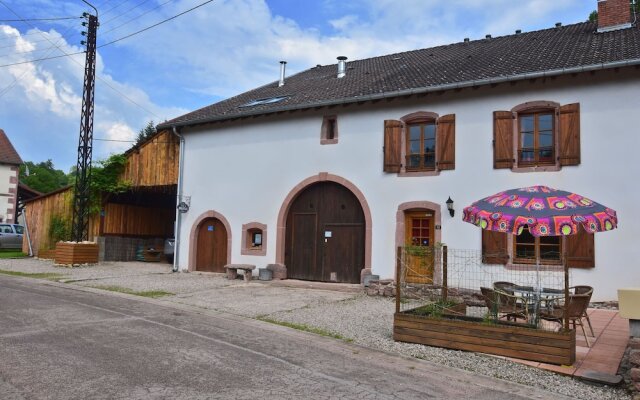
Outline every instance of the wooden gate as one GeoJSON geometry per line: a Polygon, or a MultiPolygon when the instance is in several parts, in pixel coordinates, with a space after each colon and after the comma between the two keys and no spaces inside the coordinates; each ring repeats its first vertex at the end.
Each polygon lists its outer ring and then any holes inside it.
{"type": "Polygon", "coordinates": [[[299,194],[292,204],[287,215],[285,257],[288,277],[294,279],[356,283],[360,283],[360,273],[364,265],[365,222],[363,210],[358,200],[353,193],[343,186],[333,182],[321,182],[311,185],[299,194]]]}
{"type": "Polygon", "coordinates": [[[210,272],[225,272],[224,267],[227,262],[227,233],[225,228],[221,221],[216,218],[207,218],[200,223],[198,228],[197,239],[196,270],[210,272]]]}

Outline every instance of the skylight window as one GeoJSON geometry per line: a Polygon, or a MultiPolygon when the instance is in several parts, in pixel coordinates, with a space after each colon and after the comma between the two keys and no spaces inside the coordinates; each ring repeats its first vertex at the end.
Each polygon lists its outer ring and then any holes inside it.
{"type": "Polygon", "coordinates": [[[240,108],[256,106],[256,105],[260,105],[276,103],[284,100],[288,98],[290,96],[280,96],[276,97],[266,98],[254,100],[247,103],[239,106],[240,108]]]}

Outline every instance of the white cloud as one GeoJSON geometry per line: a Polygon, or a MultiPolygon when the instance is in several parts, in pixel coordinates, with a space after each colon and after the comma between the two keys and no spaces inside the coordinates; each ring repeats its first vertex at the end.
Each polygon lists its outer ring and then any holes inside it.
{"type": "MultiPolygon", "coordinates": [[[[59,167],[66,169],[75,162],[80,123],[84,74],[84,54],[59,58],[41,62],[31,62],[0,68],[0,120],[3,128],[10,136],[23,159],[37,161],[53,159],[59,167]]],[[[154,103],[144,91],[137,87],[119,82],[103,72],[104,68],[102,58],[98,54],[94,120],[94,137],[119,140],[135,140],[136,132],[152,119],[158,121],[179,115],[188,111],[178,107],[162,107],[154,103]]],[[[78,47],[69,45],[57,31],[44,32],[32,30],[22,33],[10,26],[0,26],[0,33],[9,38],[13,47],[5,49],[10,56],[0,59],[5,64],[18,63],[35,58],[74,53],[81,51],[78,47]],[[54,43],[59,49],[48,50],[54,43]]],[[[94,145],[94,160],[103,158],[116,151],[126,150],[132,143],[96,141],[94,145]]]]}

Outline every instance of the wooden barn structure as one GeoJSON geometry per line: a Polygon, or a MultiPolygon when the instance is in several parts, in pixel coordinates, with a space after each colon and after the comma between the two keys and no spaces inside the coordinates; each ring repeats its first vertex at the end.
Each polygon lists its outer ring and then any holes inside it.
{"type": "MultiPolygon", "coordinates": [[[[169,131],[160,131],[140,145],[134,147],[126,152],[127,163],[120,179],[131,184],[130,190],[121,194],[102,193],[101,212],[91,215],[89,223],[89,239],[100,244],[100,260],[115,261],[134,260],[140,251],[149,249],[162,250],[164,239],[173,237],[175,219],[179,156],[179,139],[169,131]]],[[[57,239],[64,234],[64,230],[71,220],[73,207],[73,187],[70,186],[26,201],[24,205],[24,215],[34,255],[43,258],[53,258],[57,239]]],[[[23,242],[23,251],[28,251],[28,241],[23,242]]]]}

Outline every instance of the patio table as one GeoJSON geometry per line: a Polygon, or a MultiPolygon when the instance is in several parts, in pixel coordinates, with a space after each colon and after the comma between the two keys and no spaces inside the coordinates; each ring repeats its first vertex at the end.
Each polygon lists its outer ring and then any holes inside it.
{"type": "Polygon", "coordinates": [[[535,288],[531,286],[511,285],[506,285],[503,282],[499,287],[494,284],[494,289],[504,291],[509,291],[518,294],[526,300],[526,304],[530,308],[529,319],[529,323],[537,327],[540,321],[539,315],[543,303],[545,308],[552,309],[556,301],[564,298],[564,293],[561,289],[543,288],[535,288]]]}

